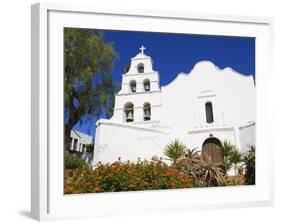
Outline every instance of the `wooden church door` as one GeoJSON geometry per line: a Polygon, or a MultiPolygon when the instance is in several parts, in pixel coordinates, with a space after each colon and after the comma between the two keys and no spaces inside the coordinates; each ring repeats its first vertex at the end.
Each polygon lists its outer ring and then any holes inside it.
{"type": "Polygon", "coordinates": [[[222,156],[220,152],[218,151],[217,147],[221,144],[219,140],[215,138],[209,138],[204,141],[202,149],[202,154],[204,159],[210,159],[212,162],[217,163],[222,161],[222,156]]]}

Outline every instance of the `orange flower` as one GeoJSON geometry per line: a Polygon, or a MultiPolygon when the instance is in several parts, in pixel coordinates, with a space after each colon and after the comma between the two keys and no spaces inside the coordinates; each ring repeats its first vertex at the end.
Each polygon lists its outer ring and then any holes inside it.
{"type": "Polygon", "coordinates": [[[175,185],[175,182],[172,182],[171,184],[171,188],[172,186],[174,189],[175,185]]]}
{"type": "Polygon", "coordinates": [[[65,191],[66,194],[73,193],[73,188],[71,187],[67,187],[66,186],[65,191]]]}
{"type": "Polygon", "coordinates": [[[91,182],[88,182],[84,183],[84,185],[85,187],[89,187],[93,185],[92,184],[91,182]]]}
{"type": "Polygon", "coordinates": [[[171,170],[170,169],[167,173],[168,174],[166,175],[170,177],[174,175],[174,172],[171,170]]]}
{"type": "Polygon", "coordinates": [[[101,189],[98,187],[97,186],[94,190],[96,193],[101,192],[101,189]]]}

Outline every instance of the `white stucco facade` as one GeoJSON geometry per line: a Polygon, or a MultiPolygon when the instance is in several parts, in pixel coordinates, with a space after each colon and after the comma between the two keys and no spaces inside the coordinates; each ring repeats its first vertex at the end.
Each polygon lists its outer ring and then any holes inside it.
{"type": "Polygon", "coordinates": [[[70,150],[72,151],[81,152],[85,152],[86,150],[86,145],[94,143],[93,142],[93,137],[84,133],[77,131],[72,129],[71,132],[70,136],[71,138],[71,143],[70,150]]]}
{"type": "Polygon", "coordinates": [[[122,75],[122,83],[121,90],[116,94],[114,111],[114,115],[109,120],[103,119],[96,122],[95,149],[93,163],[94,167],[99,161],[103,163],[116,161],[120,157],[124,160],[136,161],[138,158],[149,159],[153,156],[164,157],[163,152],[165,145],[176,138],[180,140],[190,148],[201,150],[205,140],[209,138],[216,138],[221,142],[227,140],[236,145],[241,151],[245,151],[249,145],[255,145],[256,93],[253,77],[240,74],[230,68],[221,69],[209,61],[201,61],[197,63],[189,74],[181,73],[169,84],[160,88],[159,82],[160,76],[158,72],[153,70],[153,62],[151,58],[144,54],[142,47],[141,52],[131,59],[131,65],[129,71],[122,75]]]}

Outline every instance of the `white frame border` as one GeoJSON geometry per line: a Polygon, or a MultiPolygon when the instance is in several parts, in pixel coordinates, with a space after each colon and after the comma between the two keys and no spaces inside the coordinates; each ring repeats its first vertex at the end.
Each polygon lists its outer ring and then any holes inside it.
{"type": "MultiPolygon", "coordinates": [[[[31,159],[32,163],[31,168],[31,216],[38,220],[45,220],[63,218],[69,218],[64,216],[60,217],[49,214],[48,201],[48,186],[49,182],[48,165],[48,161],[49,157],[48,152],[48,69],[48,11],[53,11],[91,13],[95,13],[111,15],[125,15],[176,19],[176,18],[206,21],[222,21],[238,23],[254,23],[267,25],[270,29],[269,33],[270,37],[270,59],[273,60],[273,27],[274,21],[270,18],[266,18],[243,16],[234,16],[213,14],[184,12],[179,11],[174,12],[151,10],[133,10],[97,8],[92,6],[66,5],[62,4],[44,3],[38,3],[31,6],[31,26],[32,30],[31,37],[32,67],[31,65],[32,81],[32,105],[31,112],[32,120],[31,129],[32,127],[31,136],[32,136],[31,159]]],[[[194,207],[176,207],[170,211],[185,211],[189,209],[197,210],[202,209],[257,206],[273,204],[273,162],[271,166],[270,186],[269,199],[265,201],[242,203],[235,203],[203,205],[194,207]]],[[[273,73],[272,61],[269,65],[270,73],[273,73]]],[[[269,146],[271,155],[271,160],[273,161],[273,149],[269,146]]],[[[85,214],[81,213],[81,217],[85,217],[85,214]]],[[[150,213],[144,209],[145,213],[150,213]]],[[[90,216],[96,216],[93,214],[90,216]]]]}

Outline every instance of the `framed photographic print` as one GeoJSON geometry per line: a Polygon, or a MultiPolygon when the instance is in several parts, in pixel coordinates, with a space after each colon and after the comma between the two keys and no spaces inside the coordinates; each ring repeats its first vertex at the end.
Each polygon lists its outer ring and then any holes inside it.
{"type": "Polygon", "coordinates": [[[254,206],[271,204],[273,200],[272,178],[272,149],[270,138],[270,109],[268,105],[271,71],[272,19],[240,16],[233,16],[178,12],[98,9],[89,7],[40,3],[32,6],[32,200],[32,217],[39,220],[65,218],[88,217],[187,210],[194,209],[254,206]]]}

